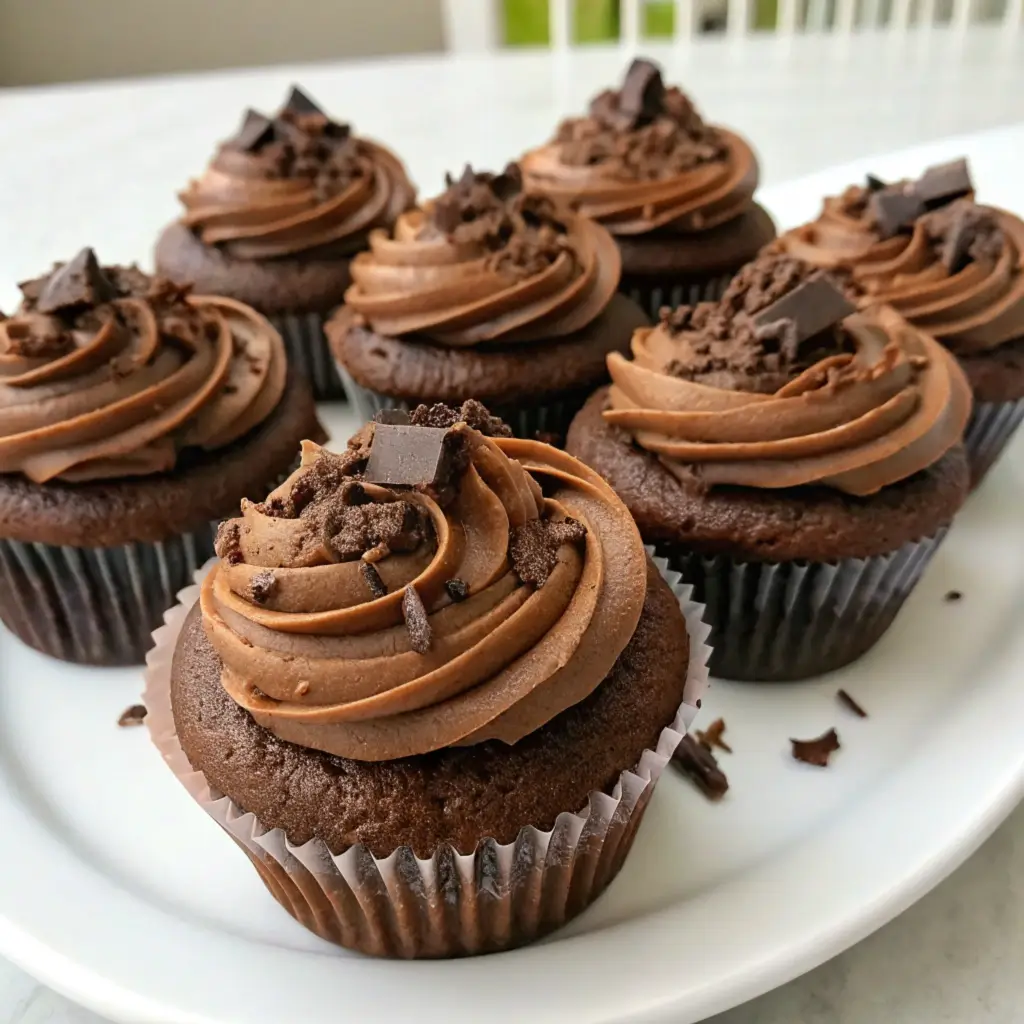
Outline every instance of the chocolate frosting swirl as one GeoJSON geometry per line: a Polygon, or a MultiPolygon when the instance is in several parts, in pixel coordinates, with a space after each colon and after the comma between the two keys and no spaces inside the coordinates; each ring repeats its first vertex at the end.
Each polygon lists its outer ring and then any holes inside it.
{"type": "Polygon", "coordinates": [[[102,267],[88,248],[44,277],[21,284],[23,304],[10,319],[0,314],[0,473],[22,473],[39,484],[55,478],[79,481],[149,474],[172,469],[183,447],[214,449],[230,444],[264,420],[276,408],[284,389],[287,370],[281,337],[264,318],[245,305],[227,298],[189,295],[188,288],[148,276],[136,268],[102,267]]]}
{"type": "Polygon", "coordinates": [[[179,195],[186,210],[182,220],[205,244],[221,246],[234,257],[249,259],[284,257],[313,251],[346,255],[364,248],[370,230],[390,224],[415,201],[415,192],[398,157],[377,143],[353,136],[349,126],[334,122],[297,88],[273,120],[249,109],[236,136],[221,145],[206,172],[179,195]]]}
{"type": "Polygon", "coordinates": [[[592,100],[588,116],[565,120],[550,143],[528,152],[520,161],[529,186],[603,224],[613,235],[641,235],[658,229],[687,234],[709,230],[736,218],[750,208],[760,172],[750,144],[734,133],[705,123],[687,96],[675,87],[665,89],[657,65],[641,60],[633,63],[621,89],[605,91],[592,100]]]}
{"type": "Polygon", "coordinates": [[[853,495],[870,495],[933,464],[961,438],[970,410],[970,388],[954,357],[929,336],[911,326],[890,307],[873,305],[797,344],[791,323],[760,324],[756,315],[822,272],[779,253],[767,253],[742,270],[720,301],[668,313],[657,327],[637,330],[632,340],[633,362],[616,353],[608,357],[613,384],[605,419],[629,432],[640,446],[656,454],[679,479],[705,486],[729,484],[769,489],[821,483],[853,495]]]}
{"type": "Polygon", "coordinates": [[[229,694],[263,726],[285,740],[357,760],[392,759],[495,738],[513,744],[592,692],[604,679],[635,630],[642,609],[646,568],[642,542],[627,510],[598,475],[562,452],[539,443],[483,434],[466,424],[467,412],[432,420],[449,426],[419,428],[422,406],[407,429],[440,431],[446,465],[434,486],[388,486],[367,482],[375,445],[391,444],[372,423],[338,456],[306,443],[300,469],[261,505],[244,504],[241,518],[224,523],[217,544],[222,560],[204,582],[201,599],[204,626],[223,663],[222,682],[229,694]]]}
{"type": "Polygon", "coordinates": [[[447,191],[423,207],[400,216],[392,234],[377,230],[370,235],[370,251],[357,256],[350,267],[354,283],[345,295],[346,307],[387,336],[420,335],[454,348],[490,342],[515,343],[563,337],[582,329],[602,312],[617,289],[621,263],[615,242],[600,225],[555,206],[547,199],[524,192],[519,168],[512,164],[501,174],[475,173],[468,166],[458,182],[449,178],[447,191]]]}
{"type": "Polygon", "coordinates": [[[923,213],[895,235],[883,238],[870,207],[871,188],[852,186],[839,196],[826,198],[819,218],[782,236],[777,243],[785,251],[816,266],[847,273],[864,306],[884,301],[917,327],[940,340],[958,354],[980,353],[1024,336],[1024,222],[1004,210],[977,204],[969,197],[923,213]]]}

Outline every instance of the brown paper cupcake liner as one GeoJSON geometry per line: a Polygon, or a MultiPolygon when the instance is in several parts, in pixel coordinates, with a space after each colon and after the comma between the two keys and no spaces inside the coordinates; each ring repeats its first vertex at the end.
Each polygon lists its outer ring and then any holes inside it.
{"type": "MultiPolygon", "coordinates": [[[[543,403],[510,405],[485,402],[489,411],[507,423],[517,437],[528,439],[541,439],[559,446],[563,442],[571,422],[595,389],[589,387],[549,397],[543,403]]],[[[368,421],[384,409],[406,409],[421,404],[421,400],[410,401],[379,393],[358,384],[344,366],[337,364],[337,369],[359,421],[368,421]]],[[[423,399],[424,404],[432,404],[440,399],[423,399]]]]}
{"type": "Polygon", "coordinates": [[[904,546],[891,553],[864,559],[847,559],[832,563],[765,563],[737,561],[723,555],[704,556],[671,544],[658,545],[658,551],[693,589],[694,599],[705,603],[712,648],[710,663],[712,675],[737,680],[764,682],[797,680],[833,671],[855,660],[878,642],[890,626],[947,532],[945,527],[933,536],[904,546]]]}
{"type": "Polygon", "coordinates": [[[964,442],[970,465],[972,487],[977,487],[998,459],[1007,444],[1024,419],[1024,399],[1014,401],[976,403],[965,433],[964,442]]]}
{"type": "Polygon", "coordinates": [[[663,307],[675,308],[682,305],[693,305],[703,301],[716,301],[722,296],[733,277],[733,273],[711,277],[683,278],[651,278],[640,276],[623,276],[618,290],[638,303],[656,324],[663,307]]]}
{"type": "Polygon", "coordinates": [[[154,647],[148,656],[144,700],[148,711],[146,722],[156,747],[187,790],[248,856],[273,897],[301,923],[324,939],[367,954],[405,958],[451,957],[503,950],[530,942],[568,922],[594,901],[618,872],[628,852],[659,777],[693,719],[708,678],[708,627],[702,622],[703,608],[662,558],[654,561],[680,601],[691,642],[685,698],[673,722],[664,728],[654,749],[646,750],[632,769],[623,771],[611,794],[595,792],[581,811],[564,811],[549,831],[524,826],[514,843],[500,844],[486,838],[468,855],[444,844],[429,858],[418,858],[408,846],[379,859],[360,844],[336,856],[319,839],[293,846],[280,829],[268,829],[228,798],[211,789],[202,773],[192,769],[176,735],[170,701],[170,670],[174,649],[187,613],[198,596],[199,586],[190,586],[179,595],[179,603],[165,614],[166,624],[154,633],[154,647]]]}
{"type": "Polygon", "coordinates": [[[345,390],[339,377],[324,334],[324,325],[331,313],[324,314],[318,313],[291,313],[268,316],[269,320],[282,336],[290,366],[296,368],[310,383],[315,399],[319,401],[343,401],[346,397],[345,390]]]}

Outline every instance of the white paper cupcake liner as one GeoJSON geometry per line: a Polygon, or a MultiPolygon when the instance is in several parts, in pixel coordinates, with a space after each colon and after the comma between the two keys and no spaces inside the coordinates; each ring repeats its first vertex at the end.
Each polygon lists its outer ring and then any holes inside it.
{"type": "Polygon", "coordinates": [[[737,561],[723,555],[705,556],[671,544],[658,545],[658,551],[705,605],[712,647],[710,666],[713,675],[730,679],[763,682],[799,680],[835,670],[855,660],[881,639],[923,573],[947,531],[945,527],[932,536],[901,547],[888,554],[862,559],[846,559],[831,563],[799,562],[770,563],[737,561]]]}
{"type": "Polygon", "coordinates": [[[970,465],[972,487],[977,487],[997,460],[1012,436],[1024,420],[1024,398],[1016,401],[975,403],[972,415],[965,432],[964,441],[970,465]]]}
{"type": "Polygon", "coordinates": [[[319,401],[343,401],[346,394],[329,350],[324,330],[324,324],[331,314],[311,313],[290,313],[267,316],[281,335],[285,345],[289,365],[297,369],[310,383],[315,399],[319,401]]]}
{"type": "MultiPolygon", "coordinates": [[[[692,722],[707,683],[709,651],[703,606],[692,599],[692,591],[662,558],[653,560],[679,601],[690,640],[690,655],[684,699],[673,722],[663,729],[654,749],[645,750],[635,766],[623,771],[611,794],[595,792],[581,811],[561,813],[550,831],[525,826],[515,841],[506,845],[483,839],[472,853],[462,855],[446,844],[428,858],[418,858],[408,846],[379,859],[360,844],[336,856],[319,839],[293,846],[279,828],[270,830],[228,798],[211,789],[204,775],[192,768],[177,738],[170,701],[170,673],[174,648],[187,615],[199,594],[198,584],[184,589],[156,633],[147,664],[144,701],[148,710],[146,722],[156,747],[187,790],[248,855],[272,895],[301,923],[325,939],[368,954],[407,958],[462,956],[511,948],[534,940],[566,923],[595,900],[621,868],[660,775],[692,722]]],[[[199,581],[209,569],[208,565],[196,575],[199,581]]]]}

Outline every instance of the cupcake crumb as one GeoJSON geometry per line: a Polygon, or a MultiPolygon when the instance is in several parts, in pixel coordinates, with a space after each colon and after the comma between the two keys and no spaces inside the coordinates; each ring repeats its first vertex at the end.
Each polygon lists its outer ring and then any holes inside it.
{"type": "Polygon", "coordinates": [[[251,578],[249,587],[251,600],[255,603],[262,605],[266,603],[275,591],[277,584],[277,579],[273,572],[268,569],[255,574],[251,578]]]}
{"type": "Polygon", "coordinates": [[[844,689],[837,690],[837,697],[841,703],[856,715],[861,718],[865,718],[869,716],[864,708],[844,689]]]}
{"type": "Polygon", "coordinates": [[[512,533],[509,548],[513,569],[524,583],[542,587],[555,567],[559,547],[565,543],[579,543],[585,539],[586,527],[577,520],[568,517],[562,522],[535,519],[515,528],[512,533]]]}
{"type": "Polygon", "coordinates": [[[963,596],[961,592],[957,590],[950,590],[945,595],[944,600],[948,603],[954,603],[960,601],[963,596]]]}
{"type": "Polygon", "coordinates": [[[840,748],[839,738],[836,729],[832,728],[819,737],[809,740],[790,739],[793,759],[818,767],[827,767],[831,754],[840,748]]]}
{"type": "Polygon", "coordinates": [[[453,578],[445,582],[445,588],[449,596],[453,602],[459,602],[464,600],[468,597],[469,589],[468,584],[464,581],[458,578],[453,578]]]}
{"type": "Polygon", "coordinates": [[[147,713],[145,706],[141,704],[135,704],[128,707],[120,716],[117,722],[118,726],[123,728],[137,726],[143,724],[147,713]]]}
{"type": "Polygon", "coordinates": [[[684,775],[711,801],[719,801],[729,789],[729,784],[725,773],[721,770],[715,757],[699,740],[688,734],[683,737],[672,757],[672,764],[684,775]]]}

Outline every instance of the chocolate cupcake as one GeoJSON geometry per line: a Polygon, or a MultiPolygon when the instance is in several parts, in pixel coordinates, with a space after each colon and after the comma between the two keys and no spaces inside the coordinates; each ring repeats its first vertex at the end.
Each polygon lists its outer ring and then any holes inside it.
{"type": "Polygon", "coordinates": [[[752,198],[758,183],[758,162],[748,143],[736,133],[705,123],[688,97],[675,87],[665,88],[658,66],[642,58],[633,62],[620,89],[603,91],[591,102],[588,115],[563,121],[551,142],[526,154],[521,161],[528,185],[598,221],[614,235],[622,256],[621,289],[656,317],[661,307],[718,298],[733,274],[776,235],[771,217],[752,198]]]}
{"type": "Polygon", "coordinates": [[[972,387],[975,407],[964,438],[975,485],[980,482],[1024,418],[1024,221],[1009,212],[977,203],[965,160],[930,168],[916,181],[886,185],[872,176],[864,186],[852,186],[839,196],[827,198],[818,220],[784,234],[779,243],[786,251],[817,266],[847,273],[862,305],[885,301],[920,330],[931,334],[955,353],[972,387]]]}
{"type": "Polygon", "coordinates": [[[189,295],[189,289],[126,267],[100,267],[92,250],[86,249],[48,275],[22,284],[23,302],[13,317],[0,316],[0,620],[26,643],[51,656],[87,664],[140,664],[163,612],[213,551],[214,522],[291,471],[300,439],[323,437],[307,382],[288,371],[282,338],[262,316],[231,298],[189,295]]]}
{"type": "Polygon", "coordinates": [[[345,398],[323,336],[323,321],[341,302],[349,282],[351,256],[365,248],[371,230],[388,226],[415,201],[415,192],[398,157],[379,144],[353,135],[350,126],[335,122],[295,86],[285,104],[273,119],[248,109],[237,134],[222,144],[205,172],[179,195],[186,212],[166,228],[156,245],[157,271],[176,280],[192,282],[199,293],[228,296],[243,301],[268,317],[284,338],[291,364],[311,381],[317,399],[345,398]]]}
{"type": "Polygon", "coordinates": [[[181,781],[247,853],[275,898],[302,923],[328,940],[371,954],[404,957],[456,956],[505,949],[537,938],[585,909],[614,877],[626,856],[658,776],[690,721],[707,675],[699,607],[648,559],[629,513],[598,475],[552,447],[509,438],[505,426],[471,402],[459,412],[440,406],[387,416],[355,437],[341,455],[305,445],[301,468],[282,486],[223,525],[217,544],[222,561],[181,602],[158,635],[147,675],[147,718],[154,740],[181,781]]]}
{"type": "Polygon", "coordinates": [[[510,424],[519,436],[563,435],[571,419],[595,387],[608,380],[604,357],[613,350],[626,350],[633,329],[649,322],[636,304],[616,293],[621,263],[612,237],[599,225],[524,190],[518,166],[510,165],[502,174],[474,173],[469,167],[440,197],[400,217],[393,233],[377,230],[370,237],[370,250],[352,261],[353,285],[345,295],[346,303],[326,329],[355,409],[368,420],[380,409],[479,399],[510,424]]]}
{"type": "Polygon", "coordinates": [[[635,517],[645,542],[654,544],[707,605],[714,646],[713,673],[745,680],[793,680],[836,669],[858,657],[884,635],[967,495],[969,475],[960,438],[970,410],[970,387],[952,354],[885,305],[857,311],[827,274],[782,254],[767,253],[740,272],[719,302],[680,308],[633,337],[633,362],[614,354],[609,360],[613,386],[595,394],[570,428],[567,449],[607,478],[635,517]]]}

